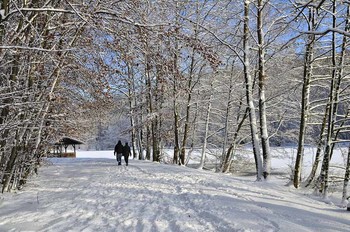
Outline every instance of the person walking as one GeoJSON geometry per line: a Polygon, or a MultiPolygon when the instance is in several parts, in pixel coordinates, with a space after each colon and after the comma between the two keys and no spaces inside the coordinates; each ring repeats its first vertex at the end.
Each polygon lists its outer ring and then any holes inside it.
{"type": "Polygon", "coordinates": [[[130,147],[127,142],[126,142],[123,148],[123,154],[126,165],[127,167],[128,165],[128,159],[131,154],[131,150],[130,147]]]}
{"type": "Polygon", "coordinates": [[[121,159],[123,152],[123,146],[120,140],[119,140],[115,147],[114,152],[114,157],[115,155],[118,163],[118,165],[121,165],[121,159]]]}

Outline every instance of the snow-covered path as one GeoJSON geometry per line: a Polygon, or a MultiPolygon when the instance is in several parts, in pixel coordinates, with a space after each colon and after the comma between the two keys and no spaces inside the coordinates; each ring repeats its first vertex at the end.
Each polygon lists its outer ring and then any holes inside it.
{"type": "Polygon", "coordinates": [[[32,178],[23,191],[19,191],[15,194],[5,194],[0,204],[0,231],[122,231],[229,231],[350,231],[350,212],[335,206],[326,204],[294,190],[284,186],[281,181],[275,180],[268,182],[257,183],[250,177],[239,178],[226,175],[201,171],[179,166],[166,165],[143,161],[131,160],[129,166],[117,166],[114,159],[52,159],[53,165],[42,167],[38,176],[32,178]]]}

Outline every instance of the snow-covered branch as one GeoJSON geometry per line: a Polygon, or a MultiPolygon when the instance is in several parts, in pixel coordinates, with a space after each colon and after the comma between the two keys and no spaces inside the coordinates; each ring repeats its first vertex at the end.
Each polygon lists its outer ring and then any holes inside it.
{"type": "Polygon", "coordinates": [[[0,49],[6,49],[23,50],[31,50],[47,52],[56,52],[71,51],[76,50],[72,48],[68,49],[46,49],[38,47],[19,46],[0,45],[0,49]]]}
{"type": "Polygon", "coordinates": [[[322,31],[306,31],[302,33],[306,34],[321,35],[325,35],[331,32],[335,32],[339,34],[341,34],[345,36],[350,37],[350,33],[344,30],[343,30],[336,28],[330,28],[330,27],[322,31]]]}
{"type": "Polygon", "coordinates": [[[18,13],[27,12],[48,12],[65,13],[74,14],[77,12],[70,10],[63,9],[48,7],[44,7],[40,8],[19,8],[15,10],[10,11],[7,15],[5,15],[5,11],[3,10],[0,11],[1,15],[2,21],[4,21],[14,14],[18,13]]]}

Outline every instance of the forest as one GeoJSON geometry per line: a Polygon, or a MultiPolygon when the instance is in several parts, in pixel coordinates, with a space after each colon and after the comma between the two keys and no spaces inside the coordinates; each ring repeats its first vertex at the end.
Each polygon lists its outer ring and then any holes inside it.
{"type": "Polygon", "coordinates": [[[40,166],[42,159],[47,156],[55,142],[63,136],[79,138],[93,149],[111,149],[119,138],[131,142],[134,158],[163,162],[163,148],[171,148],[173,152],[172,164],[185,165],[187,156],[191,149],[202,149],[202,159],[199,168],[203,168],[206,150],[213,148],[220,150],[220,172],[230,172],[233,159],[241,146],[250,146],[254,157],[257,181],[268,180],[271,173],[271,146],[297,146],[297,153],[291,180],[295,188],[311,187],[327,198],[330,184],[329,170],[334,148],[348,146],[347,163],[342,167],[343,201],[349,196],[347,192],[350,170],[349,71],[350,1],[341,0],[176,0],[1,0],[0,16],[0,185],[2,192],[20,188],[40,166]],[[317,147],[312,170],[307,179],[302,179],[302,166],[305,146],[317,147]]]}

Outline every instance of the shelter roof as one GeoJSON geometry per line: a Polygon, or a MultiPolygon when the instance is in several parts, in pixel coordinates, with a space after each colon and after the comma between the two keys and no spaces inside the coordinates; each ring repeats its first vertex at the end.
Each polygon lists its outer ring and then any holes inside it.
{"type": "Polygon", "coordinates": [[[55,145],[71,145],[82,144],[84,143],[80,141],[72,138],[66,137],[61,138],[57,143],[56,141],[55,145]]]}

